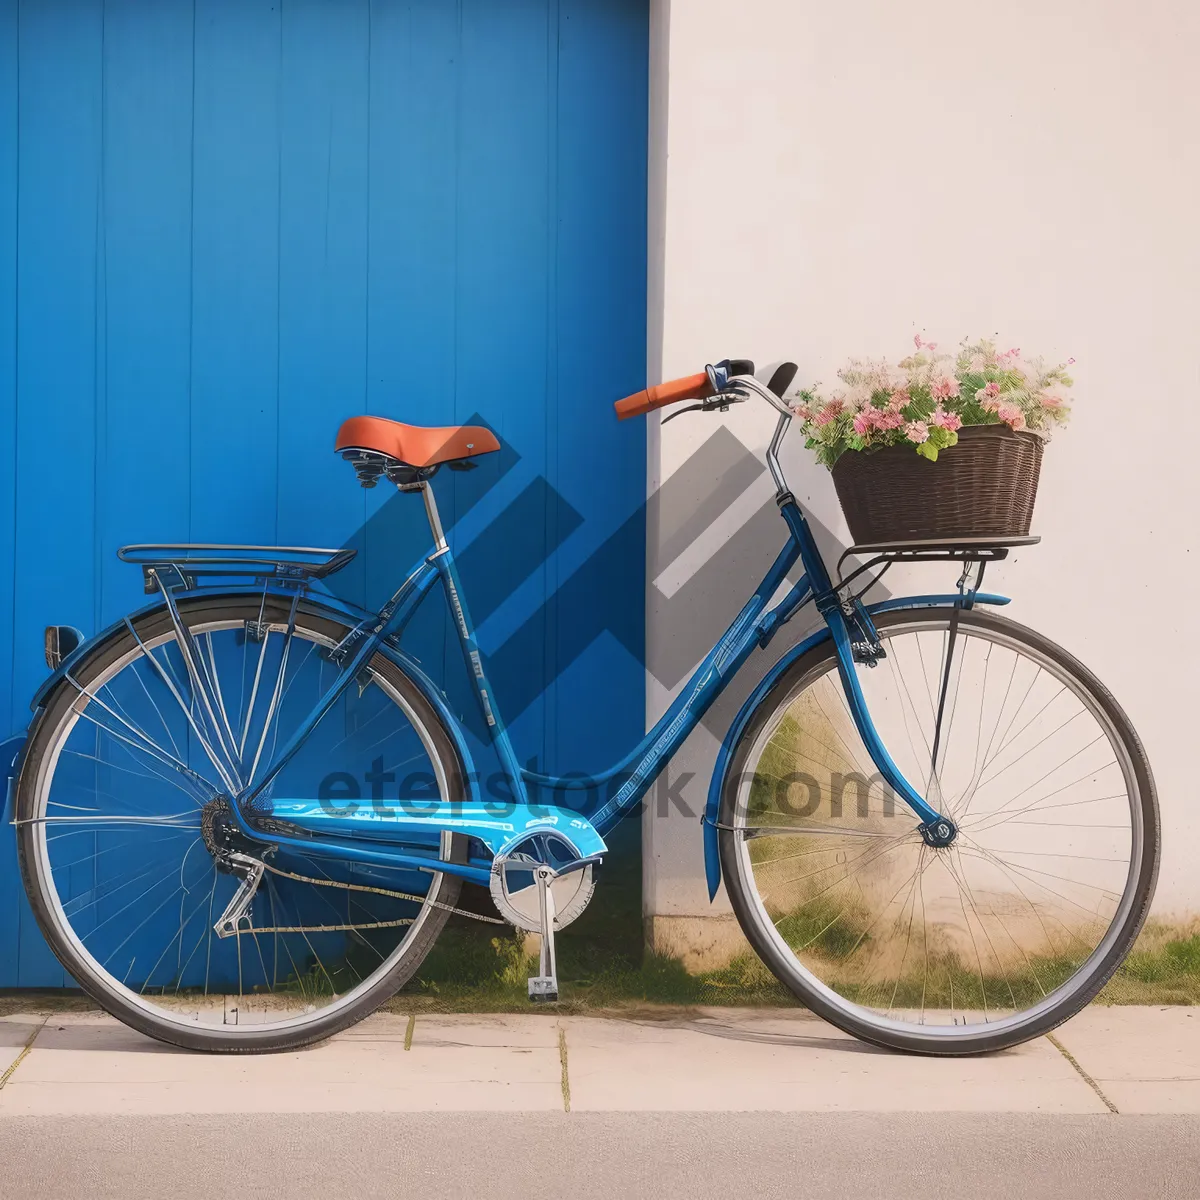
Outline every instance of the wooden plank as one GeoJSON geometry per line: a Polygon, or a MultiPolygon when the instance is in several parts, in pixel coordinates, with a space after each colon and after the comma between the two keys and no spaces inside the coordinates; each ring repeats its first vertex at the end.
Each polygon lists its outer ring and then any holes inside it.
{"type": "MultiPolygon", "coordinates": [[[[97,414],[104,410],[100,297],[104,282],[97,230],[101,214],[102,6],[99,0],[86,0],[70,5],[22,4],[19,25],[19,189],[17,355],[17,499],[15,552],[14,693],[27,698],[46,675],[41,630],[48,623],[68,622],[93,630],[98,622],[96,486],[97,414]]],[[[18,964],[20,982],[26,986],[63,983],[63,973],[43,943],[27,909],[22,912],[18,964]]]]}
{"type": "Polygon", "coordinates": [[[281,28],[279,5],[270,0],[196,0],[192,325],[191,534],[198,541],[269,543],[276,541],[278,401],[279,227],[279,75],[281,28]]]}
{"type": "MultiPolygon", "coordinates": [[[[524,481],[546,474],[548,371],[553,264],[550,233],[553,227],[553,191],[557,176],[549,99],[552,76],[557,5],[531,1],[500,7],[486,0],[463,0],[459,78],[458,191],[455,418],[480,410],[520,454],[524,481]]],[[[520,670],[539,681],[538,699],[521,713],[506,712],[514,742],[523,760],[535,755],[545,761],[544,706],[540,697],[549,677],[544,643],[530,645],[520,670]]],[[[542,594],[546,586],[546,512],[539,523],[528,522],[520,557],[532,565],[542,594]]],[[[511,548],[490,542],[471,557],[478,576],[511,572],[511,548]]],[[[500,676],[491,680],[501,708],[513,681],[500,676]]],[[[486,655],[492,648],[481,630],[481,648],[486,655]]],[[[464,590],[471,594],[472,576],[463,577],[464,590]]]]}
{"type": "MultiPolygon", "coordinates": [[[[552,605],[547,617],[554,683],[548,694],[549,761],[576,769],[597,770],[618,759],[644,732],[644,651],[632,654],[611,637],[601,637],[574,662],[574,629],[603,627],[613,612],[644,607],[644,520],[628,521],[643,510],[645,499],[645,423],[613,420],[611,401],[643,386],[645,376],[646,180],[648,85],[648,6],[644,0],[561,0],[557,84],[558,219],[556,225],[557,284],[553,320],[557,348],[553,437],[548,452],[548,475],[557,490],[585,517],[589,545],[598,547],[620,530],[619,577],[592,591],[560,618],[561,606],[552,605]]],[[[557,557],[548,592],[565,585],[577,563],[557,557]]]]}
{"type": "MultiPolygon", "coordinates": [[[[12,565],[15,557],[16,381],[16,327],[17,135],[17,0],[0,0],[0,744],[24,724],[24,704],[14,697],[12,671],[14,588],[12,565]]],[[[12,829],[0,827],[0,987],[15,987],[18,944],[17,904],[21,891],[12,829]]],[[[0,803],[4,793],[4,783],[0,777],[0,803]]]]}
{"type": "MultiPolygon", "coordinates": [[[[365,501],[351,468],[332,453],[336,430],[343,419],[366,411],[368,152],[370,12],[367,0],[331,4],[324,0],[309,0],[284,6],[282,31],[279,373],[279,430],[278,531],[283,544],[338,546],[349,540],[365,520],[365,501]]],[[[365,564],[360,557],[328,582],[332,591],[354,602],[364,600],[365,564]]]]}
{"type": "MultiPolygon", "coordinates": [[[[368,337],[366,412],[416,424],[442,425],[454,422],[456,288],[455,283],[457,179],[455,157],[458,124],[459,20],[456,5],[439,0],[417,0],[407,5],[392,0],[371,5],[368,337]]],[[[366,593],[373,606],[382,602],[398,584],[411,563],[430,547],[430,535],[419,500],[384,487],[365,493],[370,521],[365,538],[366,593]]],[[[443,672],[450,630],[439,591],[424,604],[406,635],[406,642],[438,675],[443,672]]],[[[438,478],[436,495],[447,502],[446,521],[452,527],[454,516],[444,479],[438,478]]]]}
{"type": "Polygon", "coordinates": [[[116,560],[116,548],[129,542],[188,541],[191,482],[191,284],[192,170],[191,161],[193,10],[191,0],[161,0],[149,6],[139,0],[107,0],[104,12],[104,144],[103,195],[104,263],[103,309],[105,418],[97,431],[97,488],[102,620],[106,625],[145,602],[140,571],[116,560]]]}

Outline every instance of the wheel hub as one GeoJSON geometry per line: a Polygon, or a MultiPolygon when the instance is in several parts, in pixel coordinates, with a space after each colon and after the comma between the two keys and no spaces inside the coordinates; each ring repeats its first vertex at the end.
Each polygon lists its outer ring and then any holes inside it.
{"type": "Polygon", "coordinates": [[[950,846],[956,839],[958,831],[954,823],[947,818],[940,817],[920,825],[918,828],[926,845],[936,848],[944,848],[950,846]]]}

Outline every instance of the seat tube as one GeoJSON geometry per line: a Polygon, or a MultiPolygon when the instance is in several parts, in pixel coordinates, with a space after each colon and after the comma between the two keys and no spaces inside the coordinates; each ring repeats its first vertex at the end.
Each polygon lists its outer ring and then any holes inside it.
{"type": "Polygon", "coordinates": [[[518,803],[527,803],[526,791],[517,759],[505,726],[493,701],[493,693],[484,669],[452,552],[445,538],[431,484],[426,480],[420,484],[436,547],[429,559],[436,567],[441,577],[462,650],[466,667],[473,684],[482,715],[508,781],[513,800],[518,803]]]}

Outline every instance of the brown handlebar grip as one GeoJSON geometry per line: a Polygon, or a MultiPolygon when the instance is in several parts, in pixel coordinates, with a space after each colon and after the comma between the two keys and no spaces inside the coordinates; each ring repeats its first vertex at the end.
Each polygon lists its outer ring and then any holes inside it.
{"type": "Polygon", "coordinates": [[[614,407],[619,420],[641,415],[660,407],[687,399],[703,399],[712,394],[708,376],[706,372],[656,385],[615,402],[614,407]]]}

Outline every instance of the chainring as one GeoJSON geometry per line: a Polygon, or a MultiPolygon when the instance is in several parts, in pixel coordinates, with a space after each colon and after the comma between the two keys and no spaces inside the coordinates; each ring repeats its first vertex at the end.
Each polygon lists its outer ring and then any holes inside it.
{"type": "MultiPolygon", "coordinates": [[[[503,917],[516,927],[531,932],[541,932],[539,899],[532,868],[545,863],[553,866],[574,858],[572,848],[560,837],[540,833],[532,836],[512,851],[493,862],[489,886],[493,902],[503,917]]],[[[555,908],[554,929],[562,929],[578,918],[587,907],[595,888],[594,864],[590,864],[556,878],[550,886],[555,908]]]]}

